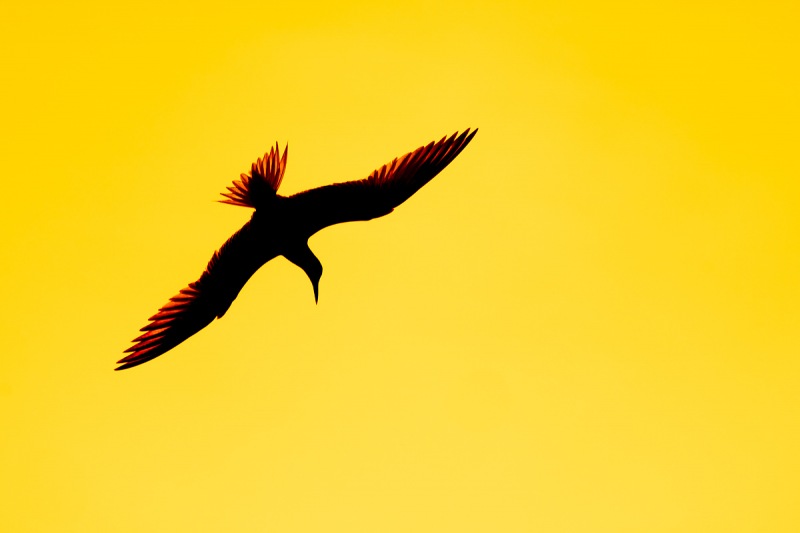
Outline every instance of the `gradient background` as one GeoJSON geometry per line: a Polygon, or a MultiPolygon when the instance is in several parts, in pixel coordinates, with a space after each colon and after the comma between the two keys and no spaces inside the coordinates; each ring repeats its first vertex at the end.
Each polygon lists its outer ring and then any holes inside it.
{"type": "Polygon", "coordinates": [[[690,2],[655,8],[644,3],[410,2],[380,8],[372,1],[326,4],[287,2],[219,5],[18,3],[4,7],[0,25],[3,189],[0,396],[0,531],[538,532],[796,531],[800,530],[800,328],[798,7],[796,2],[690,2]],[[112,365],[152,312],[199,274],[214,250],[250,216],[247,210],[213,203],[227,184],[277,140],[291,146],[283,193],[366,176],[371,170],[420,145],[467,127],[481,128],[473,143],[442,174],[387,219],[328,228],[310,241],[325,267],[318,307],[304,273],[281,258],[267,265],[253,278],[226,316],[168,354],[136,370],[114,373],[112,365]]]}

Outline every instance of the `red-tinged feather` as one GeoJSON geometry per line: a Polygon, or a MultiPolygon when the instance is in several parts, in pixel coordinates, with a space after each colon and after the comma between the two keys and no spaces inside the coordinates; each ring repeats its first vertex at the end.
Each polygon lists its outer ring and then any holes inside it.
{"type": "Polygon", "coordinates": [[[160,311],[155,315],[158,320],[165,320],[172,319],[177,316],[184,312],[184,309],[171,309],[173,310],[160,311]]]}
{"type": "Polygon", "coordinates": [[[189,302],[187,301],[176,301],[171,299],[158,310],[163,311],[168,311],[177,309],[181,309],[187,307],[189,302]]]}
{"type": "Polygon", "coordinates": [[[116,370],[121,370],[137,366],[153,359],[162,353],[160,347],[155,347],[129,356],[119,361],[117,363],[123,365],[114,369],[116,370]]]}
{"type": "Polygon", "coordinates": [[[129,348],[124,352],[140,352],[145,349],[151,348],[164,343],[165,340],[163,336],[158,338],[150,339],[146,341],[142,341],[135,346],[129,348]]]}
{"type": "Polygon", "coordinates": [[[162,311],[160,311],[148,318],[148,320],[153,321],[167,321],[172,320],[171,316],[171,313],[162,311]]]}
{"type": "Polygon", "coordinates": [[[166,304],[159,309],[159,311],[163,311],[165,312],[184,309],[188,306],[188,302],[181,301],[177,302],[172,300],[166,304]]]}
{"type": "Polygon", "coordinates": [[[148,331],[139,336],[132,340],[132,342],[137,343],[137,342],[146,340],[158,337],[162,337],[167,333],[167,328],[160,330],[148,331]]]}
{"type": "Polygon", "coordinates": [[[153,351],[158,347],[152,346],[152,347],[140,350],[138,349],[133,353],[117,361],[117,364],[124,363],[129,363],[144,356],[153,351]]]}
{"type": "MultiPolygon", "coordinates": [[[[146,325],[139,330],[142,331],[150,331],[158,329],[162,329],[168,326],[174,320],[156,320],[146,325]]],[[[153,320],[152,316],[149,320],[153,320]]]]}
{"type": "Polygon", "coordinates": [[[135,346],[132,346],[126,349],[123,353],[135,353],[139,352],[145,348],[145,347],[149,347],[159,342],[149,341],[145,343],[139,343],[135,346]]]}

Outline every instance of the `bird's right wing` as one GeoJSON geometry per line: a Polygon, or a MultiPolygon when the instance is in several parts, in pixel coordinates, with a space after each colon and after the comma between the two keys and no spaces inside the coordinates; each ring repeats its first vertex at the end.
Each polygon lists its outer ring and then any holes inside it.
{"type": "Polygon", "coordinates": [[[134,345],[124,351],[130,354],[118,361],[119,366],[115,370],[127,369],[141,364],[167,352],[205,327],[212,321],[223,316],[246,282],[261,265],[272,257],[254,242],[253,232],[249,221],[215,253],[200,278],[176,294],[149,319],[149,323],[140,330],[142,334],[133,340],[134,345]]]}
{"type": "Polygon", "coordinates": [[[306,191],[290,197],[297,210],[303,214],[300,223],[306,226],[302,229],[308,234],[312,234],[327,226],[343,222],[373,219],[387,214],[406,200],[447,166],[466,146],[478,131],[467,130],[460,134],[456,133],[411,152],[374,171],[365,179],[329,185],[306,191]]]}

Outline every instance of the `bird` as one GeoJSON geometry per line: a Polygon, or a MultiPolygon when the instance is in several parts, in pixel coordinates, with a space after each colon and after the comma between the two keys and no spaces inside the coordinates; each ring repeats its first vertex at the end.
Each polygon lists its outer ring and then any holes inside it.
{"type": "Polygon", "coordinates": [[[469,129],[418,148],[375,170],[364,179],[327,185],[288,196],[277,193],[287,167],[288,143],[281,156],[278,143],[252,164],[249,173],[242,173],[222,195],[222,203],[254,209],[251,218],[214,253],[200,277],[177,293],[151,317],[119,361],[115,370],[129,369],[149,361],[169,351],[217,319],[222,318],[246,283],[259,268],[274,258],[282,256],[305,272],[313,286],[315,302],[319,300],[319,284],[323,269],[322,264],[308,246],[308,239],[322,229],[335,224],[353,221],[366,221],[387,215],[414,194],[453,161],[470,142],[478,131],[469,129]]]}

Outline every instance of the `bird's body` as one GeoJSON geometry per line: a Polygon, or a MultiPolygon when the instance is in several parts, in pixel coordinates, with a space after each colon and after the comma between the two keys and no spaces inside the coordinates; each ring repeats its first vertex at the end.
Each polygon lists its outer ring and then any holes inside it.
{"type": "Polygon", "coordinates": [[[281,255],[305,271],[312,283],[316,300],[323,266],[306,244],[308,239],[319,230],[336,223],[372,219],[388,214],[448,165],[472,139],[476,132],[467,131],[417,149],[376,170],[366,179],[324,186],[287,197],[276,194],[285,172],[288,147],[281,158],[277,146],[251,166],[251,174],[244,174],[228,190],[222,202],[256,209],[251,217],[212,257],[199,279],[183,289],[154,315],[128,350],[130,354],[119,361],[116,370],[137,366],[170,350],[218,318],[223,316],[248,280],[264,264],[281,255]]]}

